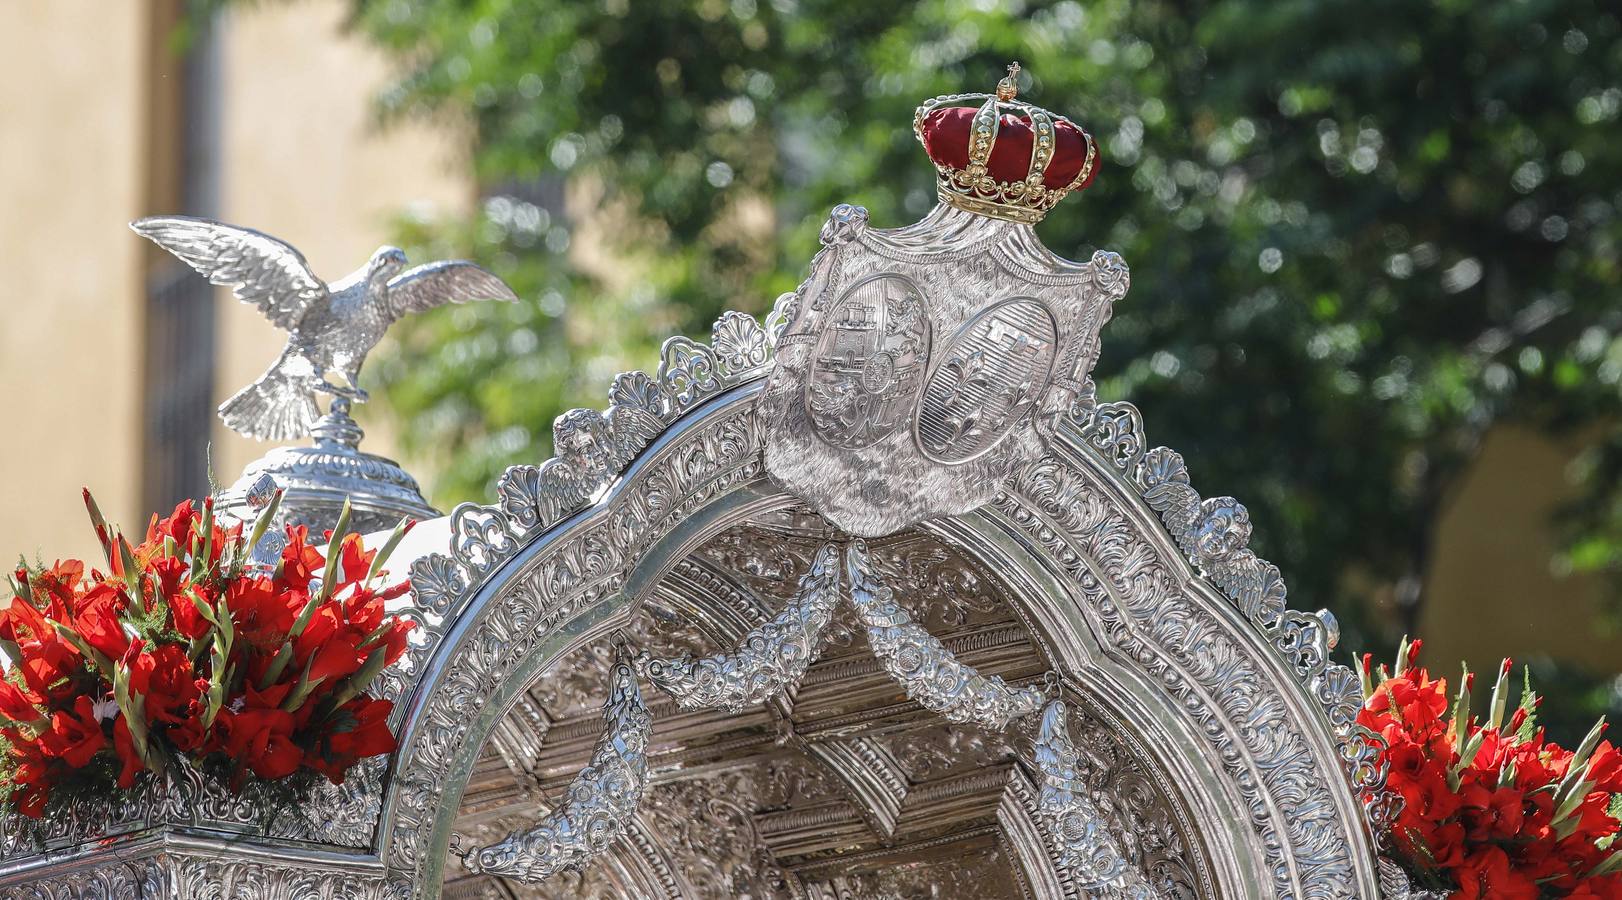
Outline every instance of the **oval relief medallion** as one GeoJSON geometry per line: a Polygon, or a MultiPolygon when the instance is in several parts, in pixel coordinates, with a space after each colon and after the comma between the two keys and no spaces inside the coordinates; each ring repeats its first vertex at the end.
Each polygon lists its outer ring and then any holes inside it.
{"type": "Polygon", "coordinates": [[[869,447],[894,431],[909,415],[923,377],[930,334],[921,293],[912,281],[898,274],[880,274],[860,282],[848,289],[827,315],[817,340],[806,384],[806,403],[812,427],[823,440],[842,449],[869,447]]]}
{"type": "Polygon", "coordinates": [[[1013,298],[996,304],[975,316],[952,338],[924,386],[914,428],[917,445],[932,460],[948,464],[964,463],[984,454],[1025,419],[1047,387],[1056,349],[1057,325],[1046,306],[1030,298],[1013,298]]]}

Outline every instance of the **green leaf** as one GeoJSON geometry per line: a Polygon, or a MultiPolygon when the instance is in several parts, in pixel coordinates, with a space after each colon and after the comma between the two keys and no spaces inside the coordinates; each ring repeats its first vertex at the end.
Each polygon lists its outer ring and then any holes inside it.
{"type": "Polygon", "coordinates": [[[351,512],[349,501],[346,497],[338,519],[326,548],[326,562],[318,599],[323,602],[331,597],[336,584],[337,573],[341,558],[341,543],[348,531],[351,512]]]}
{"type": "Polygon", "coordinates": [[[1523,669],[1523,690],[1521,699],[1518,709],[1525,711],[1526,715],[1521,726],[1517,731],[1515,737],[1516,742],[1524,742],[1532,739],[1537,731],[1537,710],[1540,698],[1533,689],[1530,678],[1530,668],[1523,669]]]}
{"type": "Polygon", "coordinates": [[[306,662],[298,681],[284,700],[280,708],[286,712],[294,712],[298,710],[313,691],[326,681],[325,677],[310,679],[310,669],[315,657],[313,653],[306,662]]]}
{"type": "Polygon", "coordinates": [[[1507,658],[1501,667],[1492,692],[1489,717],[1487,728],[1493,731],[1499,731],[1503,726],[1508,699],[1508,691],[1507,687],[1510,668],[1507,658]]]}
{"type": "Polygon", "coordinates": [[[54,620],[46,619],[47,623],[72,644],[80,653],[83,657],[91,662],[108,677],[112,677],[115,671],[113,663],[107,656],[92,646],[80,635],[73,629],[54,620]]]}
{"type": "Polygon", "coordinates": [[[409,517],[403,517],[393,530],[389,537],[375,555],[366,577],[368,583],[381,573],[387,560],[392,554],[414,523],[409,517]]]}
{"type": "Polygon", "coordinates": [[[284,493],[283,489],[278,488],[273,494],[270,500],[258,516],[255,521],[246,544],[246,549],[251,553],[268,531],[275,519],[280,507],[284,493]]]}
{"type": "Polygon", "coordinates": [[[293,657],[293,647],[289,640],[283,643],[267,668],[258,685],[258,690],[264,690],[275,684],[293,657]]]}
{"type": "Polygon", "coordinates": [[[371,652],[362,666],[336,689],[330,702],[333,709],[339,708],[364,692],[385,666],[387,648],[380,646],[371,652]]]}

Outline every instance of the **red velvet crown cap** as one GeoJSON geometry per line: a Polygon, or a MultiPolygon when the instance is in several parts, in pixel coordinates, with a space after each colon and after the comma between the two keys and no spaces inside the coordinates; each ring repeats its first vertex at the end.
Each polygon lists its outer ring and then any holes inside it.
{"type": "MultiPolygon", "coordinates": [[[[920,129],[927,154],[938,165],[960,170],[967,167],[971,125],[977,110],[967,107],[942,107],[929,112],[924,118],[920,129]]],[[[1004,113],[1000,117],[995,143],[987,163],[988,175],[1000,182],[1023,182],[1029,173],[1034,137],[1029,117],[1004,113]]],[[[1072,183],[1083,167],[1087,151],[1087,139],[1074,124],[1054,118],[1055,152],[1044,174],[1043,185],[1050,189],[1063,189],[1072,183]]],[[[1098,170],[1097,159],[1085,182],[1075,189],[1080,190],[1090,185],[1098,170]]]]}

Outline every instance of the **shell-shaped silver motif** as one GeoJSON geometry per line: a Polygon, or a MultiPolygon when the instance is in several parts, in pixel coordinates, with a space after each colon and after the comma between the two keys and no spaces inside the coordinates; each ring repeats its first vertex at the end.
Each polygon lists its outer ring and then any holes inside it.
{"type": "Polygon", "coordinates": [[[857,540],[845,552],[850,600],[865,628],[870,647],[877,659],[915,702],[955,723],[971,722],[984,727],[1001,730],[1017,719],[1032,714],[1041,708],[1045,694],[1034,686],[1016,690],[997,675],[984,675],[963,663],[895,601],[893,592],[870,570],[865,542],[857,540]]]}
{"type": "Polygon", "coordinates": [[[1087,786],[1078,775],[1079,755],[1068,732],[1068,712],[1062,700],[1054,700],[1044,709],[1035,744],[1035,759],[1041,786],[1035,818],[1053,848],[1055,865],[1067,873],[1072,884],[1088,897],[1158,900],[1159,896],[1140,870],[1126,859],[1108,824],[1090,798],[1087,786]]]}
{"type": "Polygon", "coordinates": [[[634,816],[647,784],[648,764],[646,753],[651,730],[651,719],[638,688],[632,667],[623,653],[611,672],[611,695],[604,708],[604,730],[587,765],[572,782],[560,807],[529,829],[514,832],[501,841],[475,850],[464,862],[469,870],[533,883],[543,881],[560,872],[580,870],[618,839],[634,816]]]}
{"type": "Polygon", "coordinates": [[[682,709],[713,708],[733,712],[761,703],[798,681],[822,650],[822,635],[837,606],[839,595],[839,566],[837,546],[828,543],[817,552],[807,573],[800,579],[797,593],[779,615],[748,632],[729,653],[700,658],[689,656],[665,658],[639,657],[638,666],[651,683],[676,700],[682,709]]]}

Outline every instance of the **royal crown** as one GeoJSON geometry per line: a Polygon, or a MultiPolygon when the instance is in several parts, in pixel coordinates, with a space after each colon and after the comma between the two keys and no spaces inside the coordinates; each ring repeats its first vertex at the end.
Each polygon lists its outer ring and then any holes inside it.
{"type": "Polygon", "coordinates": [[[1009,65],[1007,76],[998,83],[995,94],[973,93],[937,96],[917,107],[913,130],[936,167],[938,195],[944,201],[966,211],[1025,224],[1036,224],[1069,193],[1089,186],[1096,172],[1096,145],[1089,133],[1069,119],[1017,99],[1018,62],[1009,65]],[[977,108],[968,104],[984,100],[977,108]]]}

